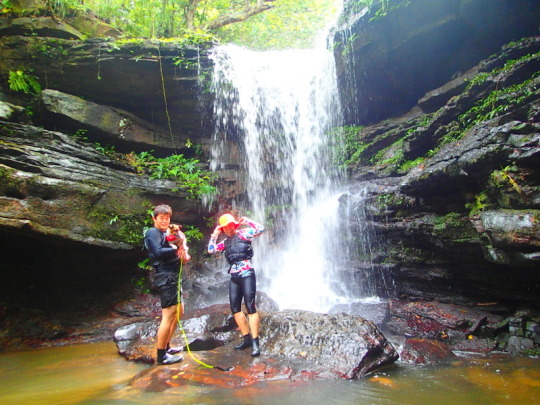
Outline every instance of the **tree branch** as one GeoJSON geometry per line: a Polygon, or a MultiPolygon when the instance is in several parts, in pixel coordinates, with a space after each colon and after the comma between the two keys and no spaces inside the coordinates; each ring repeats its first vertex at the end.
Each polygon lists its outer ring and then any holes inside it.
{"type": "Polygon", "coordinates": [[[238,22],[244,21],[248,19],[253,16],[273,8],[274,6],[272,3],[276,0],[257,0],[256,5],[252,5],[246,0],[244,10],[234,13],[222,16],[215,19],[207,23],[205,27],[206,30],[212,31],[224,26],[238,22]]]}

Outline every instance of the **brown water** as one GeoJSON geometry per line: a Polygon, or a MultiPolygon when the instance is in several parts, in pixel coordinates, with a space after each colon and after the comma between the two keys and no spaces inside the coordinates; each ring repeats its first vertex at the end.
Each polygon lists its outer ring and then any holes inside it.
{"type": "Polygon", "coordinates": [[[413,367],[402,365],[394,365],[383,373],[357,381],[318,381],[306,383],[295,383],[287,381],[264,383],[249,387],[232,389],[219,389],[209,386],[193,386],[171,389],[161,393],[144,393],[126,386],[131,377],[148,366],[129,363],[116,354],[116,346],[112,343],[100,343],[56,348],[38,349],[0,354],[0,404],[274,404],[278,405],[293,404],[339,405],[356,404],[392,405],[403,404],[460,404],[540,404],[540,360],[499,355],[459,358],[446,366],[430,367],[413,367]]]}

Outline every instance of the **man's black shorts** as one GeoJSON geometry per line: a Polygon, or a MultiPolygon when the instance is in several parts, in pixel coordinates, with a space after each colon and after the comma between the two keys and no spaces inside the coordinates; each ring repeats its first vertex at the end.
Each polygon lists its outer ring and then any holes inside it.
{"type": "Polygon", "coordinates": [[[154,284],[158,291],[160,295],[161,299],[161,304],[162,308],[167,308],[178,304],[178,272],[158,271],[155,276],[154,280],[154,284]]]}

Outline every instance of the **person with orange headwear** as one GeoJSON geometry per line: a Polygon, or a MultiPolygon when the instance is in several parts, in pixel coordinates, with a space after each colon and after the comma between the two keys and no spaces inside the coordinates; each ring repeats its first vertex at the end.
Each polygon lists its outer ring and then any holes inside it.
{"type": "Polygon", "coordinates": [[[262,234],[266,228],[250,219],[243,217],[236,221],[232,214],[224,214],[219,219],[219,224],[212,233],[207,250],[211,255],[222,251],[230,267],[229,272],[231,276],[229,286],[229,296],[231,312],[243,336],[243,341],[233,348],[239,350],[252,347],[251,356],[260,356],[259,333],[260,318],[255,306],[256,290],[256,278],[254,268],[252,264],[253,250],[251,244],[253,238],[262,234]],[[248,314],[248,320],[240,309],[243,298],[248,314]],[[222,232],[228,236],[218,244],[217,239],[222,232]]]}

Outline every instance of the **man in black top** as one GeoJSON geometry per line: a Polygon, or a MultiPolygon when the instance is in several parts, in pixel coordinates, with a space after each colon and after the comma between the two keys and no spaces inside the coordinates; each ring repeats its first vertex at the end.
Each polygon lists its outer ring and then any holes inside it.
{"type": "Polygon", "coordinates": [[[182,307],[178,300],[179,282],[178,278],[179,272],[181,249],[173,249],[166,240],[165,234],[171,220],[172,210],[170,206],[162,204],[155,207],[153,215],[154,226],[145,233],[144,241],[150,260],[150,264],[156,269],[155,284],[161,297],[162,317],[157,336],[157,364],[172,364],[183,360],[182,356],[176,354],[180,350],[170,349],[170,342],[177,325],[177,321],[182,315],[182,307]]]}

